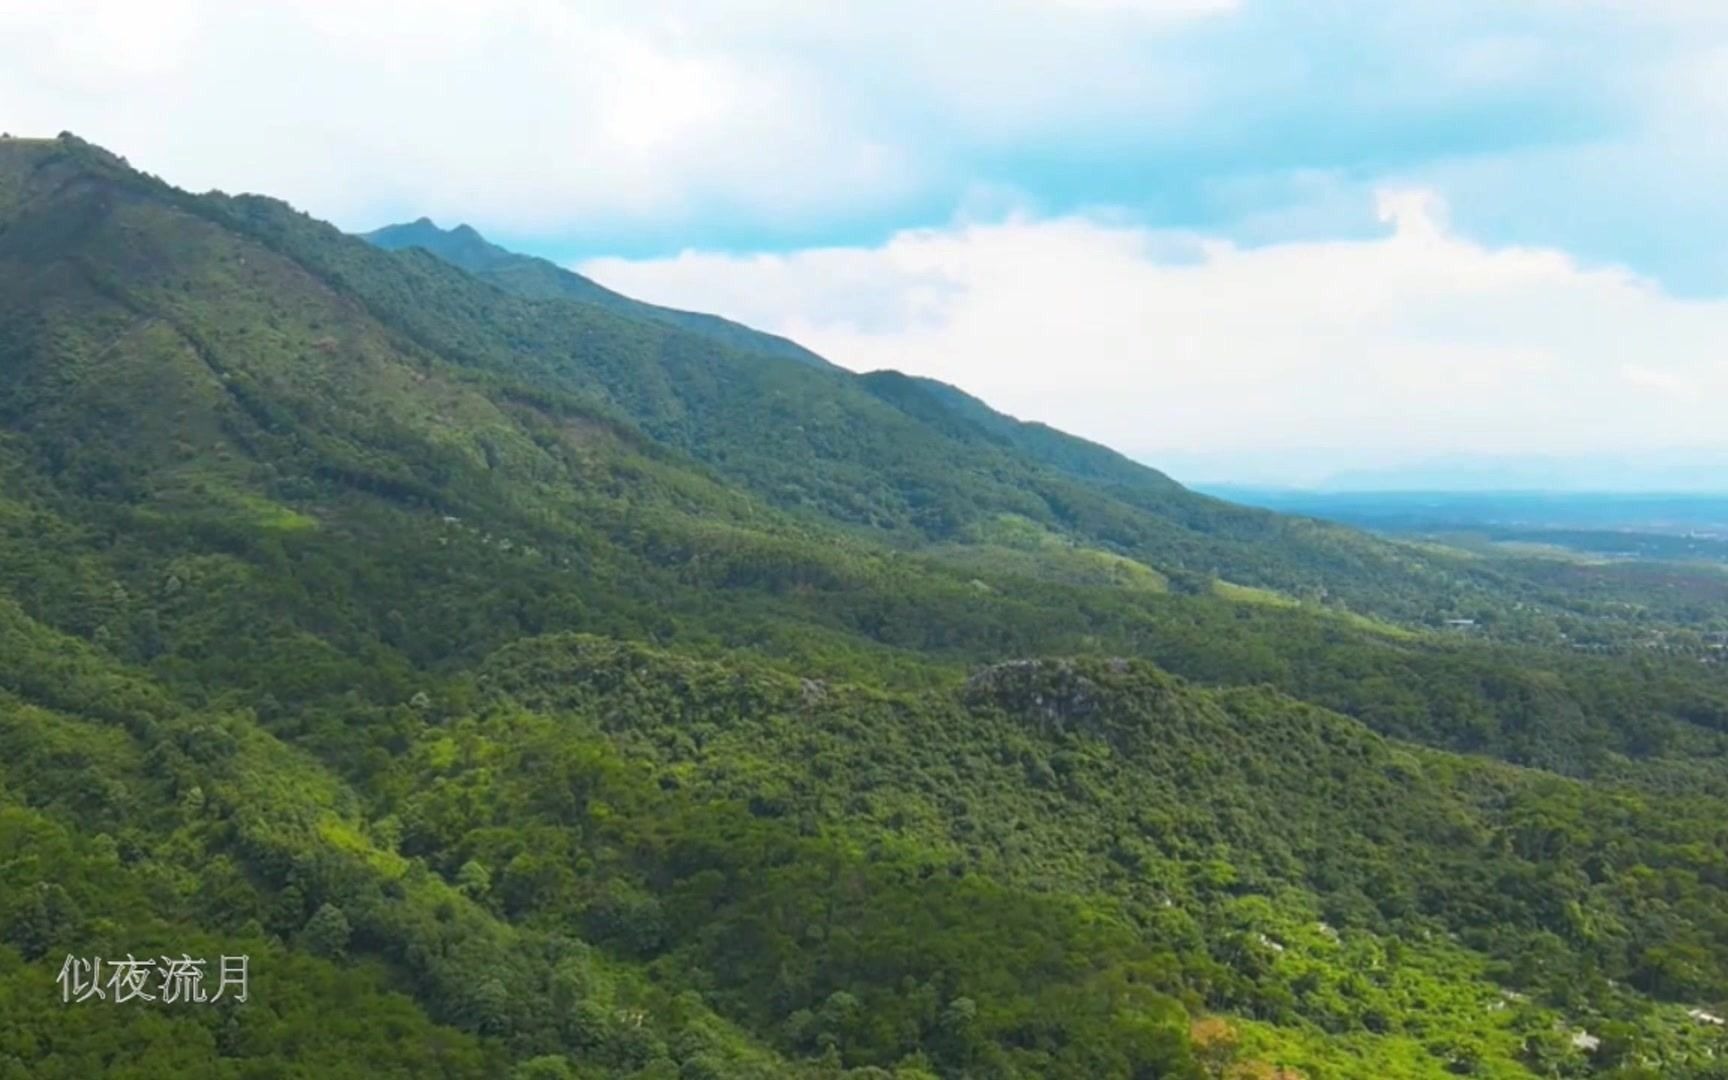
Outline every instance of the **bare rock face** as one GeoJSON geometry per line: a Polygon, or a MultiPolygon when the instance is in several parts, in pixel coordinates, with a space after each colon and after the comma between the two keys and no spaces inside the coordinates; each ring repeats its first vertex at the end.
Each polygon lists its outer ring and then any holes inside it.
{"type": "Polygon", "coordinates": [[[971,709],[996,709],[1029,725],[1046,737],[1080,736],[1102,740],[1130,758],[1152,751],[1163,741],[1160,733],[1173,724],[1185,724],[1184,713],[1191,705],[1181,692],[1181,682],[1149,664],[1121,658],[1069,660],[1014,660],[976,670],[963,686],[962,702],[971,709]]]}
{"type": "Polygon", "coordinates": [[[1066,660],[1016,660],[993,665],[974,673],[966,683],[966,695],[973,700],[988,700],[1006,707],[1030,708],[1049,720],[1082,717],[1091,711],[1097,698],[1098,685],[1078,671],[1075,662],[1066,660]]]}
{"type": "Polygon", "coordinates": [[[810,707],[820,704],[828,698],[828,689],[825,681],[803,677],[800,681],[800,700],[804,706],[810,707]]]}

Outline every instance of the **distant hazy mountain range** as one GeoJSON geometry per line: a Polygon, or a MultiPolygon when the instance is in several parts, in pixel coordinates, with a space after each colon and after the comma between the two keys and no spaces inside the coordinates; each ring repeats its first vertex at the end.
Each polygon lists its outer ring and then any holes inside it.
{"type": "Polygon", "coordinates": [[[1213,490],[1228,487],[1342,492],[1387,491],[1503,492],[1514,491],[1728,493],[1728,452],[1702,450],[1580,455],[1501,455],[1462,453],[1429,457],[1416,457],[1373,466],[1360,466],[1361,452],[1291,449],[1274,452],[1212,453],[1158,452],[1154,457],[1159,467],[1184,483],[1213,490]]]}

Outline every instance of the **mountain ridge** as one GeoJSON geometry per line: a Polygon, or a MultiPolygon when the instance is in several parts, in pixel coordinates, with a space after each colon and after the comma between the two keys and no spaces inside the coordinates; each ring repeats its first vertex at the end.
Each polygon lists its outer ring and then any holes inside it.
{"type": "Polygon", "coordinates": [[[0,150],[0,863],[0,1070],[63,1076],[102,1068],[217,1076],[279,1069],[314,1042],[323,1074],[845,1080],[1016,1077],[1496,1076],[1709,1074],[1728,1044],[1688,1012],[1728,999],[1727,875],[1718,823],[1728,781],[1728,686],[1684,641],[1724,613],[1611,568],[1589,576],[1395,543],[1201,497],[1105,448],[1000,415],[956,388],[892,372],[858,376],[569,297],[526,298],[416,247],[387,252],[263,196],[187,195],[69,136],[0,150]],[[259,957],[258,1012],[79,1011],[54,1000],[51,964],[63,954],[192,948],[259,957]],[[1434,625],[1460,613],[1482,622],[1473,638],[1434,625]]]}
{"type": "MultiPolygon", "coordinates": [[[[674,324],[709,334],[728,346],[775,355],[787,355],[832,367],[831,363],[782,338],[703,313],[682,312],[630,299],[583,276],[537,257],[523,255],[491,243],[466,223],[445,230],[425,216],[411,222],[385,226],[358,236],[389,251],[418,247],[509,292],[531,299],[558,297],[588,302],[661,320],[676,316],[674,324]],[[784,344],[792,345],[797,354],[785,353],[784,344]]],[[[1123,477],[1157,470],[1129,459],[1110,448],[1075,437],[1043,424],[1010,418],[954,386],[929,378],[886,369],[860,374],[860,379],[877,395],[903,408],[906,393],[925,394],[940,412],[952,413],[1002,442],[1016,443],[1021,450],[1047,436],[1068,442],[1067,455],[1092,458],[1094,471],[1123,477]]]]}
{"type": "Polygon", "coordinates": [[[829,362],[786,338],[758,331],[715,315],[684,311],[634,300],[548,260],[516,253],[490,243],[470,226],[462,223],[446,231],[424,216],[412,222],[388,225],[359,235],[368,242],[390,251],[416,246],[510,292],[529,299],[571,299],[701,333],[734,348],[795,359],[814,366],[829,366],[829,362]]]}

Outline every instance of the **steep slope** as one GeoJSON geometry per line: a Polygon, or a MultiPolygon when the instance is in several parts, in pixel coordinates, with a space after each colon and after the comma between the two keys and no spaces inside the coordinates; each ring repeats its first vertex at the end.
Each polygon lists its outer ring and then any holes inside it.
{"type": "Polygon", "coordinates": [[[757,339],[663,333],[647,310],[608,300],[605,311],[632,319],[630,326],[601,319],[584,278],[490,245],[469,228],[447,232],[415,223],[372,234],[384,246],[429,252],[526,301],[480,295],[428,264],[390,265],[293,222],[278,206],[253,200],[240,221],[365,297],[375,316],[445,350],[460,341],[462,362],[599,399],[661,442],[687,451],[728,482],[747,488],[780,508],[912,549],[958,543],[972,546],[967,565],[1022,562],[1001,548],[1021,546],[1028,529],[1080,550],[1082,576],[1108,561],[1125,559],[1178,589],[1205,592],[1215,580],[1263,588],[1306,603],[1433,626],[1458,616],[1476,618],[1484,635],[1559,644],[1558,617],[1602,614],[1551,583],[1549,573],[1524,573],[1462,553],[1379,542],[1337,525],[1249,509],[1188,491],[1159,473],[1094,443],[1002,415],[956,388],[892,371],[856,376],[837,369],[797,370],[757,339]]]}
{"type": "Polygon", "coordinates": [[[529,299],[566,299],[591,304],[631,318],[652,321],[696,333],[730,349],[791,359],[826,368],[827,362],[796,343],[712,315],[678,310],[631,299],[547,260],[519,254],[491,244],[470,226],[462,225],[444,231],[427,218],[421,218],[413,222],[387,226],[362,235],[363,239],[388,251],[420,248],[510,293],[529,299]]]}
{"type": "Polygon", "coordinates": [[[1728,996],[1721,816],[1728,700],[1720,674],[1685,657],[1581,654],[1428,635],[1287,595],[1208,586],[1206,568],[1295,590],[1312,581],[1395,611],[1503,581],[1502,571],[1203,499],[1101,448],[1001,416],[946,386],[729,349],[698,333],[568,299],[517,298],[421,251],[384,252],[259,197],[188,196],[69,138],[0,141],[0,994],[0,1071],[49,1076],[122,1061],[140,1074],[265,1071],[321,1031],[332,1063],[401,1074],[564,1076],[1254,1076],[1282,1061],[1319,1076],[1551,1075],[1650,1063],[1667,1075],[1705,1075],[1719,1032],[1690,1016],[1728,996]],[[126,1050],[152,1014],[61,1008],[47,966],[64,952],[179,948],[268,957],[270,1017],[174,1014],[126,1050]],[[1639,784],[1588,783],[1396,743],[1387,735],[1639,784]],[[311,998],[328,991],[377,1025],[342,1024],[311,998]],[[1570,1044],[1576,1026],[1603,1039],[1595,1055],[1570,1044]],[[1090,658],[994,665],[1039,653],[1090,658]]]}
{"type": "MultiPolygon", "coordinates": [[[[362,235],[364,239],[386,250],[422,249],[509,293],[529,299],[568,299],[601,306],[618,313],[661,322],[702,333],[721,345],[739,352],[792,357],[828,367],[827,363],[794,343],[708,315],[677,311],[629,299],[549,261],[511,252],[487,241],[467,224],[444,231],[424,217],[414,222],[388,226],[362,235]]],[[[1104,448],[1044,426],[1014,421],[949,385],[885,370],[865,375],[861,384],[875,396],[959,441],[1005,447],[1064,472],[1121,485],[1126,489],[1167,495],[1178,489],[1167,477],[1104,448]]]]}
{"type": "Polygon", "coordinates": [[[367,298],[374,313],[425,340],[470,345],[465,361],[494,368],[534,367],[537,378],[607,399],[651,435],[695,454],[727,479],[742,484],[778,505],[912,544],[951,539],[991,527],[1004,515],[1024,517],[1078,541],[1132,557],[1166,573],[1209,574],[1304,595],[1335,597],[1412,619],[1463,597],[1490,597],[1506,587],[1473,563],[1417,555],[1336,527],[1250,510],[1188,492],[1159,474],[1091,443],[999,415],[953,389],[888,373],[862,377],[836,370],[813,370],[719,347],[711,340],[607,323],[586,305],[476,297],[471,289],[426,267],[391,266],[303,230],[289,230],[277,206],[251,205],[247,209],[304,262],[326,268],[367,298]],[[612,363],[594,364],[597,341],[619,353],[612,363]],[[509,351],[494,343],[507,327],[509,351]],[[475,335],[484,325],[496,328],[483,340],[475,335]]]}
{"type": "MultiPolygon", "coordinates": [[[[225,655],[238,675],[273,667],[284,639],[346,664],[381,640],[416,665],[475,656],[515,633],[567,629],[648,637],[689,647],[753,647],[831,672],[865,666],[926,680],[929,659],[962,664],[1014,655],[1105,649],[1146,656],[1208,683],[1272,682],[1394,734],[1573,771],[1605,766],[1603,754],[1713,756],[1728,725],[1728,693],[1710,668],[1643,652],[1604,660],[1536,647],[1559,636],[1542,588],[1481,559],[1433,556],[1330,527],[1203,499],[1101,448],[996,415],[957,391],[894,375],[863,376],[719,349],[703,338],[566,301],[519,301],[421,252],[385,253],[265,199],[186,196],[75,140],[0,143],[7,201],[0,213],[1,456],[21,515],[60,522],[70,548],[103,565],[135,599],[151,594],[184,556],[234,602],[170,605],[200,625],[199,662],[225,655]],[[1479,611],[1532,641],[1518,653],[1403,631],[1317,602],[1336,590],[1372,608],[1479,611]],[[1211,586],[1206,571],[1287,588],[1282,595],[1211,586]],[[251,604],[274,612],[266,624],[245,626],[251,604]],[[202,557],[214,542],[227,560],[216,573],[202,557]]],[[[158,658],[163,636],[81,588],[21,565],[16,579],[54,625],[85,634],[102,625],[132,657],[158,658]]],[[[1583,603],[1589,618],[1617,625],[1617,606],[1583,603]]]]}
{"type": "MultiPolygon", "coordinates": [[[[1534,647],[1559,635],[1536,586],[1477,559],[1436,560],[1339,529],[1200,499],[1104,449],[995,415],[957,392],[897,376],[866,377],[720,350],[702,339],[564,301],[518,301],[419,251],[388,255],[264,199],[185,196],[74,140],[0,143],[9,207],[0,217],[0,342],[4,342],[0,453],[22,521],[58,522],[68,546],[118,580],[132,601],[118,607],[32,557],[13,571],[35,614],[77,634],[103,627],[127,656],[193,670],[222,656],[237,679],[279,668],[286,641],[370,682],[402,663],[368,655],[380,640],[412,664],[475,656],[515,633],[568,629],[646,637],[687,647],[752,647],[822,671],[874,670],[927,681],[931,658],[953,665],[1027,654],[1105,649],[1146,656],[1208,683],[1272,683],[1401,736],[1581,773],[1613,767],[1613,754],[1713,758],[1728,727],[1728,693],[1711,668],[1639,650],[1605,659],[1534,647]],[[1478,611],[1533,642],[1518,653],[1404,631],[1290,597],[1210,586],[1202,568],[1224,566],[1230,579],[1345,592],[1372,608],[1478,611]],[[167,577],[211,582],[158,611],[144,603],[167,577]],[[162,655],[196,625],[189,656],[162,655]],[[903,540],[918,556],[881,549],[879,539],[903,540]],[[184,619],[177,635],[150,629],[168,618],[184,619]]],[[[1621,607],[1587,602],[1587,618],[1616,627],[1621,607]]]]}

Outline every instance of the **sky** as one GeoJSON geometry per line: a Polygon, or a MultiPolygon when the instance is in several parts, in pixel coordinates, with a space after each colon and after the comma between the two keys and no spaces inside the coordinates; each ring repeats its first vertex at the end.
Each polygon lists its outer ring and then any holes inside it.
{"type": "Polygon", "coordinates": [[[1546,486],[1728,487],[1728,137],[1728,5],[1716,0],[950,0],[656,2],[537,0],[0,0],[0,127],[24,135],[70,130],[185,188],[268,192],[352,231],[424,216],[557,261],[640,298],[722,314],[793,337],[849,369],[895,368],[952,382],[1005,411],[1096,439],[1189,481],[1264,484],[1490,485],[1533,477],[1546,486]]]}

